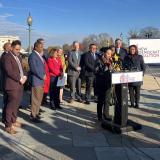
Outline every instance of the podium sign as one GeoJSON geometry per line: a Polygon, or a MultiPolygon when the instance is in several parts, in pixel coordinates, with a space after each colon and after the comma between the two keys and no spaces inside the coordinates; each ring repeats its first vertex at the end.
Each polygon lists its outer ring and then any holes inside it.
{"type": "Polygon", "coordinates": [[[141,71],[137,72],[120,72],[112,73],[112,84],[121,84],[126,83],[139,82],[143,81],[143,72],[141,71]]]}
{"type": "Polygon", "coordinates": [[[112,131],[119,133],[127,132],[129,131],[141,129],[142,126],[140,124],[136,123],[135,122],[128,119],[128,83],[139,82],[143,81],[143,72],[139,71],[140,72],[134,71],[130,72],[120,72],[112,73],[112,84],[116,84],[114,86],[115,107],[114,112],[114,120],[112,121],[110,121],[103,119],[102,123],[102,127],[106,128],[112,131]]]}

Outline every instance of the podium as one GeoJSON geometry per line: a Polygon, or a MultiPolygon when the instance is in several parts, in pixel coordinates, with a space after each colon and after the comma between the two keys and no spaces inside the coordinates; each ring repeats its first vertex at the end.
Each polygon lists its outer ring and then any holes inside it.
{"type": "Polygon", "coordinates": [[[130,132],[128,131],[138,130],[142,128],[143,127],[139,124],[128,119],[128,83],[136,82],[140,82],[143,81],[143,72],[130,72],[126,71],[128,72],[116,72],[112,73],[112,84],[115,85],[115,102],[114,117],[112,121],[110,121],[103,119],[102,122],[102,127],[110,130],[113,132],[119,133],[130,132]]]}

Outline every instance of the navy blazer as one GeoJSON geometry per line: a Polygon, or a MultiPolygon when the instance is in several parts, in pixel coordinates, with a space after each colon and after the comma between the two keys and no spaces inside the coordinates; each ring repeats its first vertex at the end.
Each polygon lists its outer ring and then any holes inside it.
{"type": "Polygon", "coordinates": [[[45,85],[44,84],[45,67],[45,65],[35,51],[33,51],[29,57],[28,64],[29,62],[30,71],[29,76],[30,82],[32,87],[41,86],[45,85]]]}
{"type": "Polygon", "coordinates": [[[96,59],[94,59],[91,52],[90,51],[86,53],[85,52],[84,61],[85,71],[84,72],[84,76],[89,77],[94,77],[95,76],[95,72],[97,64],[99,59],[97,54],[95,54],[96,59]]]}

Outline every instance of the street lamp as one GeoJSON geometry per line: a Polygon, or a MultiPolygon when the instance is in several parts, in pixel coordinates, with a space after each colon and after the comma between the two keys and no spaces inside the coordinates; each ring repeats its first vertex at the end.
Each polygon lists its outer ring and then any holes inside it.
{"type": "Polygon", "coordinates": [[[109,47],[110,43],[109,44],[109,40],[107,40],[107,47],[109,47]]]}
{"type": "Polygon", "coordinates": [[[122,40],[123,43],[123,33],[121,31],[120,35],[120,39],[122,40]]]}
{"type": "Polygon", "coordinates": [[[33,21],[31,16],[29,12],[29,15],[27,19],[28,28],[29,34],[29,55],[31,52],[31,29],[32,23],[33,21]]]}

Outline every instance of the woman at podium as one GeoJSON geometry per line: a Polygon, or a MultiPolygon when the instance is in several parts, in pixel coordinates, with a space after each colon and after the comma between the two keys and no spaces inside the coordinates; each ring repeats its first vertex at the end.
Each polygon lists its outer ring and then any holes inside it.
{"type": "Polygon", "coordinates": [[[97,108],[97,112],[98,120],[101,121],[102,119],[103,118],[109,120],[110,120],[109,114],[109,110],[111,95],[111,79],[112,61],[112,52],[111,48],[108,48],[108,47],[103,50],[103,53],[99,60],[98,64],[96,68],[96,85],[98,97],[97,108]]]}
{"type": "MultiPolygon", "coordinates": [[[[143,71],[143,75],[145,71],[145,65],[144,61],[143,56],[138,54],[138,49],[136,45],[132,45],[130,46],[129,47],[129,53],[127,57],[126,57],[124,61],[125,63],[125,68],[131,71],[143,71]]],[[[130,83],[128,84],[129,92],[130,97],[131,107],[138,108],[139,108],[140,92],[141,87],[142,83],[143,82],[133,82],[135,83],[130,83]]]]}

